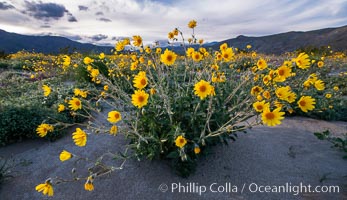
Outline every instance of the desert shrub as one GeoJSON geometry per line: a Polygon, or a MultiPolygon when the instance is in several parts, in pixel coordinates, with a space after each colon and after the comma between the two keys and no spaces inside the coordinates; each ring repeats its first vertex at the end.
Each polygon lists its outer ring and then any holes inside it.
{"type": "MultiPolygon", "coordinates": [[[[66,96],[74,93],[74,84],[68,85],[62,83],[60,78],[54,78],[46,79],[41,82],[36,81],[32,82],[29,77],[23,76],[22,72],[12,71],[8,71],[1,74],[0,84],[2,85],[2,89],[0,92],[0,96],[5,97],[0,100],[0,145],[6,145],[20,140],[38,138],[36,131],[37,126],[44,121],[52,123],[57,122],[48,119],[54,119],[64,123],[82,122],[85,118],[81,116],[72,116],[69,111],[58,112],[57,109],[59,103],[63,103],[66,96]],[[44,84],[48,85],[54,88],[50,95],[46,97],[43,96],[43,92],[41,88],[44,84]]],[[[52,141],[62,136],[65,132],[63,126],[57,125],[60,128],[47,135],[47,139],[52,141]]]]}
{"type": "MultiPolygon", "coordinates": [[[[52,109],[46,108],[48,107],[43,107],[41,103],[36,103],[29,106],[22,106],[14,105],[2,107],[0,109],[0,145],[5,145],[26,139],[38,138],[36,131],[37,126],[45,120],[50,117],[58,118],[62,121],[67,121],[69,117],[62,115],[53,115],[52,109]]],[[[56,131],[51,134],[47,136],[47,139],[54,140],[62,136],[63,131],[56,131]]]]}
{"type": "MultiPolygon", "coordinates": [[[[337,86],[323,81],[319,71],[325,65],[318,61],[313,62],[309,55],[303,52],[280,63],[271,64],[269,59],[255,54],[243,59],[236,59],[238,55],[234,48],[230,47],[224,42],[217,51],[209,51],[202,47],[194,49],[191,45],[198,41],[194,34],[187,40],[189,44],[181,43],[186,53],[182,56],[168,49],[144,47],[140,36],[134,36],[131,43],[129,37],[116,42],[114,55],[86,55],[75,70],[83,70],[83,76],[96,85],[95,91],[79,90],[66,96],[65,101],[66,110],[76,116],[84,116],[89,120],[79,123],[72,137],[75,144],[80,147],[88,146],[88,134],[108,134],[113,137],[123,133],[129,142],[124,148],[124,152],[108,152],[97,158],[95,162],[65,150],[60,153],[61,162],[76,158],[93,164],[93,169],[88,169],[88,175],[76,174],[79,180],[85,180],[85,190],[94,190],[93,182],[101,176],[121,169],[128,158],[169,160],[175,172],[182,176],[186,177],[193,173],[201,156],[207,154],[210,147],[227,143],[236,139],[238,132],[243,132],[253,126],[261,124],[269,126],[276,126],[282,123],[286,113],[307,113],[314,110],[321,110],[339,95],[337,86]],[[106,156],[123,161],[118,167],[104,163],[103,160],[106,156]],[[112,110],[107,113],[102,113],[99,105],[106,105],[112,110]],[[134,52],[124,51],[125,45],[131,48],[134,52]]],[[[54,177],[37,186],[49,190],[48,196],[53,193],[53,185],[63,182],[77,181],[54,177]]],[[[43,137],[56,128],[56,124],[43,121],[38,128],[43,137]]],[[[173,43],[180,36],[184,36],[177,28],[168,34],[173,43]]],[[[187,27],[194,29],[196,21],[192,20],[187,27]]],[[[65,123],[64,126],[77,125],[65,123]]],[[[65,67],[70,67],[66,61],[65,67]]]]}

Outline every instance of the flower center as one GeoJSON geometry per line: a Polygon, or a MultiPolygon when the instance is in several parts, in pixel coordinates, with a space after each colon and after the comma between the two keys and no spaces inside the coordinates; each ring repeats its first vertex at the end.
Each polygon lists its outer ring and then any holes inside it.
{"type": "Polygon", "coordinates": [[[267,113],[265,114],[267,115],[265,115],[267,119],[271,120],[275,118],[275,115],[271,112],[267,113]]]}
{"type": "Polygon", "coordinates": [[[302,106],[305,106],[306,104],[306,102],[305,101],[301,101],[298,103],[302,106]]]}
{"type": "Polygon", "coordinates": [[[119,114],[117,113],[113,116],[117,119],[119,118],[119,114]]]}
{"type": "Polygon", "coordinates": [[[76,101],[75,104],[76,106],[80,106],[80,102],[78,101],[76,101]]]}
{"type": "Polygon", "coordinates": [[[258,105],[257,108],[258,110],[262,110],[263,108],[263,106],[262,105],[258,105]]]}
{"type": "Polygon", "coordinates": [[[201,86],[200,87],[199,89],[201,92],[205,92],[207,89],[205,85],[201,86]]]}
{"type": "Polygon", "coordinates": [[[278,71],[278,74],[281,76],[285,75],[284,74],[284,69],[283,71],[282,69],[278,71]]]}
{"type": "Polygon", "coordinates": [[[171,62],[173,58],[172,55],[168,55],[167,57],[167,61],[171,62]]]}
{"type": "Polygon", "coordinates": [[[143,79],[140,81],[142,85],[146,85],[147,81],[144,79],[143,79]]]}
{"type": "Polygon", "coordinates": [[[139,96],[138,99],[138,100],[140,103],[144,102],[145,98],[143,96],[139,96]]]}
{"type": "Polygon", "coordinates": [[[179,141],[182,145],[185,141],[183,138],[179,140],[179,141]]]}

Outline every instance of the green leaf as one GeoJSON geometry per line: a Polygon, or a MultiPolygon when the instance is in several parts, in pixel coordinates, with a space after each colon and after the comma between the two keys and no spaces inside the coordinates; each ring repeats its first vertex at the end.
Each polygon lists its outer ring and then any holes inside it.
{"type": "Polygon", "coordinates": [[[165,157],[170,158],[178,158],[179,156],[179,152],[177,151],[173,151],[171,152],[165,157]]]}
{"type": "Polygon", "coordinates": [[[321,134],[323,133],[315,132],[314,134],[318,139],[323,140],[325,139],[325,135],[321,134]]]}

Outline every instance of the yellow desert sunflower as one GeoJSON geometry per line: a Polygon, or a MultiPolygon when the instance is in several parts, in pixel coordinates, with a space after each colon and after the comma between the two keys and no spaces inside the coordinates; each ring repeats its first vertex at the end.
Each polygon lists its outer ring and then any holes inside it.
{"type": "Polygon", "coordinates": [[[222,43],[224,44],[220,45],[220,50],[223,51],[227,49],[228,47],[227,43],[222,43]]]}
{"type": "Polygon", "coordinates": [[[51,88],[47,85],[43,85],[42,88],[44,92],[44,96],[46,96],[46,97],[50,95],[51,91],[51,88]]]}
{"type": "Polygon", "coordinates": [[[74,111],[79,110],[77,109],[82,109],[82,103],[78,98],[74,97],[70,100],[69,101],[69,107],[74,111]]]}
{"type": "Polygon", "coordinates": [[[120,113],[117,111],[111,111],[108,113],[108,117],[107,120],[111,123],[116,123],[121,120],[121,113],[120,113]]]}
{"type": "Polygon", "coordinates": [[[152,49],[148,46],[145,47],[145,51],[148,55],[149,54],[152,52],[152,49]]]}
{"type": "Polygon", "coordinates": [[[134,82],[134,87],[135,87],[141,90],[142,89],[146,87],[148,83],[147,77],[146,76],[146,72],[142,71],[141,71],[134,77],[133,84],[134,82]]]}
{"type": "Polygon", "coordinates": [[[60,154],[60,156],[59,157],[62,162],[66,161],[72,158],[73,156],[71,153],[65,150],[63,150],[60,154]]]}
{"type": "Polygon", "coordinates": [[[134,36],[133,37],[133,45],[139,47],[142,45],[142,40],[141,36],[136,35],[134,36]]]}
{"type": "Polygon", "coordinates": [[[90,175],[87,179],[87,180],[84,186],[85,190],[90,191],[94,190],[93,179],[92,175],[91,177],[90,175]]]}
{"type": "Polygon", "coordinates": [[[263,70],[267,68],[267,62],[262,58],[257,61],[257,66],[259,70],[263,70]]]}
{"type": "Polygon", "coordinates": [[[65,55],[63,57],[63,65],[64,67],[68,67],[69,66],[71,62],[71,58],[69,56],[65,55]]]}
{"type": "Polygon", "coordinates": [[[287,100],[287,98],[289,94],[291,91],[290,92],[291,88],[288,86],[284,86],[286,87],[281,87],[277,88],[275,92],[277,97],[282,100],[287,100]]]}
{"type": "Polygon", "coordinates": [[[74,141],[74,142],[76,145],[81,147],[86,145],[87,139],[87,135],[82,129],[78,128],[75,129],[77,130],[73,133],[73,137],[72,137],[74,141]]]}
{"type": "Polygon", "coordinates": [[[150,94],[152,95],[156,94],[157,91],[153,88],[150,89],[150,94]]]}
{"type": "Polygon", "coordinates": [[[289,92],[286,99],[287,102],[292,103],[296,100],[297,95],[293,92],[289,92]]]}
{"type": "Polygon", "coordinates": [[[130,45],[130,38],[124,38],[126,39],[122,39],[124,40],[122,41],[124,45],[130,45]]]}
{"type": "Polygon", "coordinates": [[[212,87],[209,82],[207,82],[203,80],[199,81],[199,82],[195,84],[194,89],[194,94],[200,97],[201,100],[205,99],[207,96],[212,94],[212,87]]]}
{"type": "Polygon", "coordinates": [[[58,107],[58,112],[63,112],[65,110],[65,106],[63,104],[59,104],[58,107]]]}
{"type": "Polygon", "coordinates": [[[173,32],[176,37],[179,33],[179,30],[176,28],[171,32],[173,32]]]}
{"type": "Polygon", "coordinates": [[[49,180],[45,181],[45,183],[37,185],[35,188],[35,190],[39,191],[37,192],[42,192],[43,194],[44,195],[53,196],[54,193],[51,181],[51,179],[47,179],[49,180]]]}
{"type": "Polygon", "coordinates": [[[263,101],[258,101],[254,103],[253,104],[253,108],[258,112],[264,112],[262,111],[266,108],[270,108],[268,107],[270,106],[268,102],[267,104],[264,99],[263,101]]]}
{"type": "Polygon", "coordinates": [[[315,108],[314,104],[315,106],[315,99],[310,96],[302,96],[297,103],[300,108],[303,112],[307,112],[314,109],[315,108]]]}
{"type": "Polygon", "coordinates": [[[166,65],[170,66],[174,64],[177,57],[177,56],[174,52],[167,49],[166,49],[164,53],[165,54],[161,54],[161,62],[165,64],[166,65]]]}
{"type": "Polygon", "coordinates": [[[292,72],[291,68],[285,65],[283,65],[276,70],[277,74],[277,75],[274,79],[274,81],[279,82],[284,82],[286,79],[287,78],[291,76],[291,72],[292,72]]]}
{"type": "Polygon", "coordinates": [[[263,77],[263,83],[266,85],[268,85],[272,79],[270,75],[267,75],[263,77]]]}
{"type": "Polygon", "coordinates": [[[114,125],[110,128],[109,133],[112,135],[116,135],[118,130],[118,127],[115,125],[114,125]]]}
{"type": "Polygon", "coordinates": [[[180,148],[182,148],[186,145],[187,141],[182,135],[181,135],[177,137],[175,141],[175,145],[180,148]]]}
{"type": "Polygon", "coordinates": [[[192,56],[195,51],[195,49],[191,47],[189,47],[186,51],[187,58],[188,57],[192,57],[192,56]]]}
{"type": "Polygon", "coordinates": [[[271,98],[271,96],[270,92],[266,90],[266,92],[265,90],[262,94],[264,98],[269,99],[271,98]]]}
{"type": "Polygon", "coordinates": [[[251,95],[257,96],[259,93],[263,91],[263,88],[259,86],[255,86],[253,87],[252,87],[251,91],[251,95]]]}
{"type": "Polygon", "coordinates": [[[46,136],[48,132],[52,132],[54,129],[55,128],[51,125],[47,124],[42,124],[38,126],[36,130],[37,134],[41,137],[45,137],[46,136]]]}
{"type": "Polygon", "coordinates": [[[224,61],[227,62],[228,62],[232,60],[234,56],[234,52],[233,52],[232,48],[226,48],[223,52],[222,50],[222,54],[221,54],[224,61]]]}
{"type": "Polygon", "coordinates": [[[99,59],[101,59],[101,60],[105,58],[105,54],[103,52],[99,54],[99,59]]]}
{"type": "Polygon", "coordinates": [[[162,49],[158,47],[157,49],[156,47],[156,54],[160,54],[162,51],[162,49]]]}
{"type": "Polygon", "coordinates": [[[270,108],[265,108],[262,114],[262,119],[263,123],[269,126],[275,126],[281,124],[281,120],[285,118],[282,116],[286,113],[279,111],[282,109],[280,108],[276,108],[275,110],[271,111],[270,108]]]}
{"type": "Polygon", "coordinates": [[[332,96],[332,94],[330,93],[328,93],[324,96],[328,99],[330,99],[332,96]]]}
{"type": "Polygon", "coordinates": [[[226,78],[224,72],[223,73],[217,72],[217,76],[215,72],[213,72],[212,75],[212,82],[217,83],[215,82],[220,83],[227,81],[226,80],[226,78]]]}
{"type": "Polygon", "coordinates": [[[93,62],[95,61],[89,57],[85,57],[83,60],[84,64],[88,65],[93,62]]]}
{"type": "Polygon", "coordinates": [[[197,26],[197,22],[195,20],[191,20],[190,22],[189,20],[188,27],[191,28],[195,28],[197,26]]]}
{"type": "Polygon", "coordinates": [[[300,53],[296,59],[295,60],[297,66],[301,69],[305,69],[309,68],[311,63],[310,62],[309,56],[305,53],[300,53]]]}
{"type": "Polygon", "coordinates": [[[314,85],[316,89],[320,91],[325,89],[325,85],[323,81],[322,80],[318,80],[314,82],[314,85]]]}
{"type": "Polygon", "coordinates": [[[203,59],[203,55],[199,52],[195,51],[192,53],[192,59],[196,62],[198,62],[202,60],[203,59]]]}
{"type": "Polygon", "coordinates": [[[98,69],[91,69],[90,74],[90,75],[92,78],[96,78],[100,73],[98,69]]]}
{"type": "Polygon", "coordinates": [[[77,96],[81,96],[82,98],[86,98],[88,94],[88,91],[81,90],[77,88],[75,88],[74,90],[74,94],[77,98],[77,96]]]}
{"type": "Polygon", "coordinates": [[[115,46],[116,51],[119,51],[117,52],[124,50],[125,46],[123,42],[122,41],[118,41],[115,46]]]}
{"type": "Polygon", "coordinates": [[[194,152],[195,154],[199,154],[201,151],[200,147],[196,145],[194,148],[194,152]]]}
{"type": "Polygon", "coordinates": [[[139,108],[141,108],[146,105],[147,105],[149,96],[150,95],[145,92],[146,91],[140,90],[136,90],[134,94],[132,94],[132,104],[135,106],[139,108]]]}
{"type": "Polygon", "coordinates": [[[173,32],[169,32],[168,35],[168,39],[173,39],[175,36],[173,32]]]}

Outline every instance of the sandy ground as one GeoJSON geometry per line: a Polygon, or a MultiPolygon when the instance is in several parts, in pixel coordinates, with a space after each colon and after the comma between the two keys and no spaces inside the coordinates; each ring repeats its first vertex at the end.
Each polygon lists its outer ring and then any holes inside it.
{"type": "MultiPolygon", "coordinates": [[[[347,199],[347,160],[342,159],[343,153],[335,149],[331,148],[331,144],[326,141],[320,141],[313,135],[313,131],[323,131],[327,129],[335,134],[340,135],[347,132],[347,122],[328,122],[298,117],[285,119],[281,126],[272,128],[263,126],[255,127],[246,134],[241,134],[238,140],[227,146],[216,146],[210,156],[202,158],[196,172],[188,178],[181,178],[174,174],[167,163],[159,161],[143,161],[131,160],[127,161],[123,169],[95,181],[95,190],[91,192],[84,190],[84,182],[76,182],[58,185],[54,189],[55,194],[53,198],[44,197],[41,193],[35,192],[35,186],[49,177],[59,176],[68,177],[73,166],[73,162],[60,163],[59,158],[60,151],[65,149],[80,155],[95,157],[106,151],[116,152],[122,150],[126,142],[122,136],[96,135],[90,136],[86,148],[81,148],[74,145],[70,134],[53,143],[42,141],[29,141],[0,148],[0,156],[9,157],[13,156],[17,160],[21,160],[22,164],[15,168],[15,178],[5,182],[0,189],[0,200],[31,200],[48,199],[70,200],[146,199],[178,199],[182,200],[195,199],[287,199],[347,199]],[[303,192],[296,195],[292,192],[260,192],[261,186],[289,186],[294,192],[300,184],[307,187],[311,185],[311,189],[317,186],[339,186],[339,193],[334,193],[303,192]]],[[[80,163],[81,171],[90,166],[80,163]]]]}

